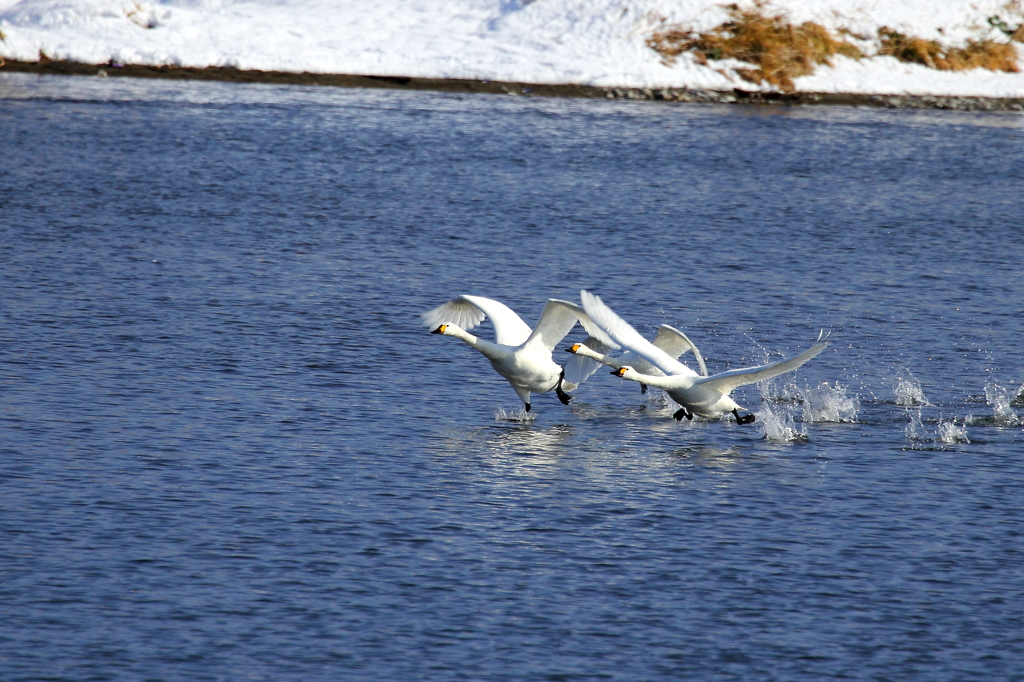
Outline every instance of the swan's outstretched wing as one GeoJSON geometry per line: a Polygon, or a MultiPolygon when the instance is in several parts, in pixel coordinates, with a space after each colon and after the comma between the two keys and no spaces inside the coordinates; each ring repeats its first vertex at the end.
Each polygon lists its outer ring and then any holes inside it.
{"type": "Polygon", "coordinates": [[[700,385],[716,390],[726,395],[736,388],[741,386],[760,382],[790,371],[795,370],[819,354],[828,346],[829,342],[823,340],[826,335],[820,334],[817,343],[807,350],[794,357],[762,366],[732,370],[698,381],[700,385]]]}
{"type": "Polygon", "coordinates": [[[480,324],[486,316],[490,318],[495,329],[497,344],[518,347],[530,337],[531,329],[514,311],[496,300],[478,296],[462,295],[422,314],[421,318],[425,326],[437,328],[442,323],[452,323],[468,331],[480,324]]]}
{"type": "Polygon", "coordinates": [[[597,325],[593,323],[583,308],[571,302],[555,299],[549,299],[535,328],[529,338],[531,343],[540,343],[551,352],[572,329],[578,320],[589,334],[611,349],[618,348],[617,344],[597,325]]]}
{"type": "Polygon", "coordinates": [[[707,376],[707,370],[705,362],[699,350],[685,334],[671,326],[662,324],[652,344],[663,350],[671,356],[677,358],[691,350],[699,366],[701,376],[707,376]]]}
{"type": "Polygon", "coordinates": [[[699,377],[694,371],[645,339],[632,327],[607,306],[599,297],[583,289],[580,294],[584,309],[593,321],[599,325],[612,339],[646,359],[667,375],[681,375],[699,377]]]}
{"type": "MultiPolygon", "coordinates": [[[[602,365],[598,360],[575,353],[564,365],[565,375],[565,381],[577,385],[581,384],[591,376],[602,365]]],[[[597,338],[590,336],[581,344],[604,356],[613,349],[603,343],[597,338]]]]}

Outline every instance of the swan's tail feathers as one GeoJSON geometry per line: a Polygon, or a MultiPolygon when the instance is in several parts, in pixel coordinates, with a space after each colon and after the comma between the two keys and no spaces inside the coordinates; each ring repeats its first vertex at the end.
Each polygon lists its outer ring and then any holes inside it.
{"type": "MultiPolygon", "coordinates": [[[[565,382],[577,386],[592,376],[601,365],[599,361],[583,355],[575,354],[564,364],[565,382]]],[[[607,354],[611,349],[597,338],[589,337],[581,344],[600,354],[607,354]]]]}
{"type": "Polygon", "coordinates": [[[476,306],[461,297],[458,297],[419,315],[424,326],[435,329],[440,325],[446,323],[454,324],[467,331],[477,327],[485,318],[485,314],[476,306]]]}

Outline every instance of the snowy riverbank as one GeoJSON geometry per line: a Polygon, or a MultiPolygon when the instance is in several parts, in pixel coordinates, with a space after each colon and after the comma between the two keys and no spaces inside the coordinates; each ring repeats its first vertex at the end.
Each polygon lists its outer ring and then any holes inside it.
{"type": "MultiPolygon", "coordinates": [[[[127,0],[0,0],[0,57],[31,62],[41,57],[91,64],[115,63],[199,67],[217,66],[251,70],[502,81],[544,84],[574,84],[607,88],[692,89],[720,91],[768,89],[739,78],[728,61],[701,64],[687,54],[669,65],[646,43],[652,33],[665,26],[680,25],[698,31],[709,31],[727,18],[722,2],[707,0],[597,0],[587,3],[571,0],[382,0],[376,3],[339,3],[328,0],[168,0],[161,3],[127,0]]],[[[950,45],[963,45],[967,40],[1006,39],[992,20],[1016,27],[1024,21],[1020,0],[899,0],[780,0],[767,6],[773,11],[783,11],[793,23],[812,21],[854,39],[868,57],[857,60],[841,56],[794,82],[797,92],[1024,98],[1024,74],[977,70],[957,72],[941,71],[874,54],[873,36],[883,27],[950,45]]],[[[1024,64],[1024,45],[1015,44],[1024,64]]]]}

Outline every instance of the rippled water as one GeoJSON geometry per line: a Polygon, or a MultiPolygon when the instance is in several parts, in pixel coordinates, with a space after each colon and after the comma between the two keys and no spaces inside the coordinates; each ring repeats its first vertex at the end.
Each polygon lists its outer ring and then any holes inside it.
{"type": "Polygon", "coordinates": [[[1024,118],[1018,115],[809,108],[752,108],[3,75],[0,84],[0,678],[7,680],[287,680],[1020,679],[1024,654],[1024,398],[1023,214],[1024,118]],[[547,297],[574,298],[590,287],[646,333],[663,322],[685,329],[716,371],[766,361],[808,346],[821,328],[832,330],[833,346],[797,373],[735,394],[759,421],[675,422],[662,396],[598,372],[564,408],[551,393],[536,397],[530,422],[506,418],[521,408],[514,393],[472,348],[419,327],[417,314],[460,292],[497,297],[534,323],[547,297]]]}

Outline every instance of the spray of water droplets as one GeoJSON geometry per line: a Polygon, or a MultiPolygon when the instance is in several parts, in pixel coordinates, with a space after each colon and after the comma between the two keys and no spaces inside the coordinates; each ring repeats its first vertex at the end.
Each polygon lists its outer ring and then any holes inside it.
{"type": "Polygon", "coordinates": [[[495,421],[524,422],[531,422],[535,420],[536,416],[530,413],[526,412],[525,408],[521,408],[517,409],[507,410],[503,408],[496,409],[494,415],[495,421]]]}
{"type": "Polygon", "coordinates": [[[904,370],[897,377],[894,388],[894,392],[897,405],[906,406],[927,406],[929,404],[924,394],[919,381],[908,371],[904,370]]]}
{"type": "Polygon", "coordinates": [[[970,443],[967,432],[966,421],[959,423],[954,419],[939,419],[936,430],[932,431],[925,426],[922,419],[922,411],[918,409],[909,412],[910,420],[904,430],[907,440],[917,444],[931,443],[950,444],[970,443]]]}
{"type": "Polygon", "coordinates": [[[985,387],[985,395],[987,404],[992,408],[993,414],[988,417],[974,418],[975,423],[987,423],[999,426],[1016,426],[1024,423],[1014,410],[1014,405],[1020,397],[1019,393],[1005,388],[995,381],[990,381],[985,387]]]}
{"type": "Polygon", "coordinates": [[[856,422],[860,402],[855,398],[847,395],[847,388],[837,382],[833,384],[824,382],[817,386],[805,389],[799,394],[803,404],[803,422],[808,423],[822,422],[841,423],[852,423],[856,422]]]}
{"type": "Polygon", "coordinates": [[[838,383],[824,382],[816,386],[801,388],[791,382],[780,385],[770,381],[761,384],[762,408],[757,414],[761,427],[761,433],[768,440],[780,442],[790,442],[805,441],[809,439],[807,425],[813,423],[855,423],[860,408],[859,399],[848,394],[848,388],[838,383]]]}
{"type": "Polygon", "coordinates": [[[957,424],[955,420],[948,421],[940,421],[938,428],[938,441],[945,444],[970,443],[967,433],[966,424],[957,424]]]}
{"type": "Polygon", "coordinates": [[[770,403],[765,403],[764,409],[757,414],[760,425],[760,432],[765,439],[775,442],[801,442],[809,440],[805,424],[798,429],[791,410],[785,407],[774,406],[770,403]]]}

